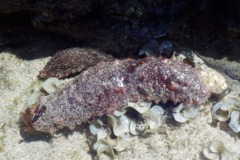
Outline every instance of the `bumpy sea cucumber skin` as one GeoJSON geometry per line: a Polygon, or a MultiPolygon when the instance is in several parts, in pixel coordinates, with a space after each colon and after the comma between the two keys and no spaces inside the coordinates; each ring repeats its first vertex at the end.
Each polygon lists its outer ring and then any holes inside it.
{"type": "Polygon", "coordinates": [[[165,102],[169,100],[175,103],[182,102],[187,106],[194,104],[197,105],[205,102],[210,95],[208,91],[197,74],[194,68],[181,62],[168,59],[158,58],[145,58],[147,59],[134,60],[130,59],[126,60],[116,60],[112,62],[103,62],[89,68],[83,72],[71,83],[51,95],[41,97],[39,107],[46,106],[46,110],[36,122],[31,123],[34,130],[53,133],[59,129],[66,127],[73,130],[75,126],[88,121],[96,116],[101,116],[104,114],[112,114],[114,110],[124,106],[129,102],[150,101],[160,102],[165,102]]]}
{"type": "Polygon", "coordinates": [[[40,73],[38,77],[43,78],[48,78],[52,77],[63,78],[79,73],[85,69],[91,66],[93,66],[102,61],[113,61],[113,57],[104,53],[99,50],[88,48],[81,48],[75,47],[77,48],[70,48],[58,51],[51,59],[40,73]]]}

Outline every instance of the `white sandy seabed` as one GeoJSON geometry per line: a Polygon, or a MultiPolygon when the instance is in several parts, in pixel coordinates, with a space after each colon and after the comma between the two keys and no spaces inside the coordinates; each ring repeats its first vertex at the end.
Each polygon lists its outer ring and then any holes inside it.
{"type": "MultiPolygon", "coordinates": [[[[0,160],[52,160],[56,159],[60,160],[64,159],[69,160],[92,160],[94,157],[88,144],[85,132],[74,132],[67,136],[60,134],[52,138],[48,141],[42,139],[38,139],[29,141],[24,141],[20,131],[19,122],[20,112],[26,108],[26,102],[28,97],[34,88],[34,85],[38,82],[37,77],[38,73],[43,67],[49,59],[50,57],[32,60],[24,60],[17,58],[14,54],[8,53],[0,53],[0,137],[0,160]]],[[[171,160],[178,160],[182,159],[189,160],[193,160],[206,159],[203,154],[203,150],[208,147],[212,141],[221,140],[232,155],[232,159],[239,159],[239,155],[240,143],[239,136],[234,136],[229,132],[222,129],[220,125],[212,125],[212,118],[210,110],[212,105],[208,103],[196,118],[177,127],[166,125],[160,128],[158,132],[146,138],[138,136],[132,137],[130,138],[129,147],[127,150],[119,153],[116,159],[123,160],[146,160],[158,160],[162,159],[171,160]]],[[[222,159],[220,155],[218,159],[222,159]]]]}

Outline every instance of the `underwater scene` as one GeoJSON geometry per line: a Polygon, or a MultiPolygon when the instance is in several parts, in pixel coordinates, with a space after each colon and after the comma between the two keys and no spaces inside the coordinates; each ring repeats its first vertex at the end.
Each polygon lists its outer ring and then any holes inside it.
{"type": "Polygon", "coordinates": [[[171,0],[132,0],[126,1],[114,0],[106,1],[62,0],[54,2],[48,0],[38,1],[16,0],[0,1],[0,160],[114,160],[183,160],[240,160],[240,154],[240,22],[240,2],[236,0],[185,0],[181,1],[171,0]]]}

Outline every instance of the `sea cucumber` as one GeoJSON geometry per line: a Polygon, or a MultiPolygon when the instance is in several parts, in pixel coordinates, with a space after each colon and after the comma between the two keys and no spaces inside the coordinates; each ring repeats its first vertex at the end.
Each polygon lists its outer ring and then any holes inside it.
{"type": "Polygon", "coordinates": [[[74,74],[79,73],[85,69],[91,66],[93,66],[102,61],[113,61],[114,58],[110,55],[108,55],[101,51],[89,48],[81,48],[75,47],[77,48],[70,48],[58,51],[57,52],[51,59],[44,68],[39,74],[38,77],[41,78],[48,78],[52,77],[63,78],[74,75],[74,74]]]}
{"type": "Polygon", "coordinates": [[[171,101],[175,103],[182,102],[185,106],[196,105],[203,103],[207,100],[210,94],[200,78],[194,68],[182,62],[169,59],[148,57],[143,59],[133,60],[135,59],[117,60],[110,62],[102,62],[85,70],[70,83],[62,88],[47,96],[40,97],[39,103],[32,106],[21,113],[23,119],[28,128],[27,130],[33,130],[53,134],[58,130],[64,128],[74,129],[76,125],[79,125],[85,122],[89,122],[97,116],[101,116],[104,114],[112,114],[114,110],[119,109],[125,106],[130,102],[153,101],[156,103],[171,101]]]}

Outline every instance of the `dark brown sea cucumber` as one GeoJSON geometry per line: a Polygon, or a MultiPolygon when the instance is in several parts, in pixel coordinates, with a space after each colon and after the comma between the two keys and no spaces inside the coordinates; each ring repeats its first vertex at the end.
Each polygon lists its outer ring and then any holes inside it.
{"type": "Polygon", "coordinates": [[[101,51],[89,48],[81,48],[75,47],[77,48],[70,48],[58,51],[51,59],[46,65],[42,71],[41,70],[38,77],[41,78],[48,78],[52,77],[63,78],[73,75],[80,72],[89,67],[95,65],[100,62],[103,61],[113,61],[113,57],[102,52],[101,51]]]}
{"type": "Polygon", "coordinates": [[[210,94],[202,82],[195,69],[190,66],[179,61],[175,61],[170,59],[158,58],[144,58],[146,59],[135,60],[131,59],[123,60],[117,60],[110,62],[102,62],[85,70],[71,83],[50,95],[40,97],[39,104],[35,105],[31,108],[26,109],[25,113],[22,113],[22,117],[29,128],[37,131],[46,132],[53,134],[60,129],[66,127],[72,130],[75,126],[92,119],[97,116],[101,116],[104,114],[112,114],[114,110],[126,106],[130,102],[148,101],[165,102],[169,100],[175,103],[182,102],[187,106],[192,105],[197,105],[205,102],[209,98],[210,94]],[[43,107],[45,112],[38,113],[43,107]]]}

